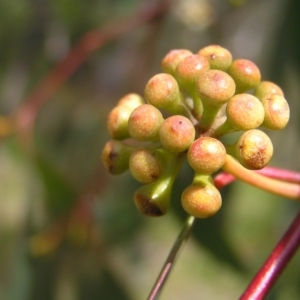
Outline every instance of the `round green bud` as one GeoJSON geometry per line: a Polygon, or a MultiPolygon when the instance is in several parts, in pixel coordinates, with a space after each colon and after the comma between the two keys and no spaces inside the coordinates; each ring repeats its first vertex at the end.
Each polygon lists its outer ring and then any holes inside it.
{"type": "Polygon", "coordinates": [[[234,95],[235,91],[235,83],[233,79],[226,73],[222,71],[218,70],[209,70],[201,74],[197,82],[197,89],[200,97],[203,103],[212,106],[221,106],[228,101],[234,95]]]}
{"type": "Polygon", "coordinates": [[[214,138],[210,137],[200,137],[192,143],[188,151],[187,155],[187,159],[189,164],[197,173],[204,174],[211,174],[217,171],[222,167],[225,162],[226,156],[226,150],[223,144],[218,140],[214,138]]]}
{"type": "Polygon", "coordinates": [[[284,94],[282,90],[279,86],[272,82],[268,81],[262,81],[256,88],[254,94],[257,98],[261,100],[262,98],[271,94],[277,94],[283,96],[284,96],[284,94]]]}
{"type": "Polygon", "coordinates": [[[124,96],[118,101],[117,106],[128,107],[129,107],[133,110],[139,106],[145,103],[144,99],[139,95],[135,93],[130,93],[124,96]]]}
{"type": "Polygon", "coordinates": [[[155,107],[149,104],[143,104],[135,109],[131,114],[128,121],[128,130],[131,137],[139,141],[149,141],[158,138],[158,132],[161,125],[164,119],[161,112],[155,107]]]}
{"type": "Polygon", "coordinates": [[[143,215],[152,216],[160,216],[166,214],[169,208],[170,204],[172,189],[175,180],[185,157],[184,155],[180,154],[173,155],[167,152],[163,152],[167,150],[162,150],[164,158],[167,161],[165,170],[161,176],[157,181],[150,183],[141,187],[135,192],[134,197],[134,201],[138,209],[143,215]]]}
{"type": "Polygon", "coordinates": [[[173,49],[175,50],[171,50],[163,59],[161,63],[161,67],[163,71],[163,72],[168,73],[174,76],[175,75],[175,71],[179,63],[186,57],[192,55],[192,52],[188,50],[184,49],[173,49]]]}
{"type": "Polygon", "coordinates": [[[137,94],[132,93],[125,96],[121,98],[117,104],[117,106],[112,109],[108,116],[107,123],[108,130],[110,135],[113,139],[125,139],[130,137],[127,126],[129,117],[133,110],[144,103],[143,98],[137,94]]]}
{"type": "Polygon", "coordinates": [[[228,70],[229,75],[233,78],[236,84],[236,93],[242,93],[254,88],[256,88],[259,84],[261,80],[261,74],[259,69],[256,65],[256,64],[249,60],[245,59],[236,59],[238,60],[234,60],[228,70]]]}
{"type": "Polygon", "coordinates": [[[206,57],[209,62],[211,70],[212,69],[216,69],[224,71],[227,71],[230,66],[232,62],[232,56],[230,52],[226,49],[218,45],[210,45],[199,50],[198,53],[199,54],[205,57],[206,57]]]}
{"type": "Polygon", "coordinates": [[[289,106],[286,100],[282,95],[276,94],[270,94],[270,95],[263,97],[261,101],[265,111],[265,118],[263,124],[262,123],[263,126],[273,130],[280,130],[284,128],[287,124],[289,120],[290,115],[290,111],[289,106]]]}
{"type": "Polygon", "coordinates": [[[246,168],[253,170],[258,170],[264,168],[268,164],[272,157],[273,153],[273,145],[269,137],[265,133],[257,129],[253,129],[248,131],[244,132],[237,142],[233,147],[232,150],[228,149],[229,153],[236,157],[241,164],[246,168]]]}
{"type": "Polygon", "coordinates": [[[186,150],[191,145],[195,138],[195,128],[191,121],[187,118],[179,115],[175,115],[168,118],[163,122],[159,130],[159,135],[160,141],[163,147],[170,151],[175,152],[181,152],[186,150]]]}
{"type": "Polygon", "coordinates": [[[123,173],[128,170],[129,166],[129,159],[131,154],[134,150],[134,148],[128,145],[127,145],[120,141],[116,140],[111,140],[106,143],[104,147],[101,155],[101,159],[106,170],[113,175],[118,175],[123,173]]]}
{"type": "Polygon", "coordinates": [[[255,97],[246,93],[238,94],[232,97],[228,103],[226,108],[227,120],[231,123],[233,127],[239,130],[247,130],[256,128],[261,125],[264,119],[265,115],[264,107],[260,101],[255,97]]]}
{"type": "Polygon", "coordinates": [[[146,184],[154,182],[160,178],[165,168],[166,162],[163,151],[163,149],[136,149],[131,155],[129,161],[129,168],[132,175],[136,180],[142,183],[146,184]]]}
{"type": "Polygon", "coordinates": [[[173,113],[177,112],[181,105],[183,105],[181,95],[178,84],[174,77],[172,75],[161,73],[154,76],[150,79],[146,85],[144,93],[146,101],[156,107],[160,109],[164,109],[173,113]]]}
{"type": "Polygon", "coordinates": [[[204,181],[198,181],[197,183],[193,183],[184,190],[181,197],[181,202],[184,209],[187,213],[197,218],[207,218],[212,216],[221,208],[222,202],[222,198],[220,193],[217,188],[213,185],[204,181]]]}
{"type": "Polygon", "coordinates": [[[107,121],[107,126],[110,136],[114,139],[125,139],[129,137],[128,127],[127,126],[129,117],[132,111],[131,109],[125,109],[121,106],[117,106],[112,109],[113,110],[109,113],[107,121]]]}
{"type": "Polygon", "coordinates": [[[176,73],[175,76],[179,83],[181,87],[188,90],[194,87],[198,78],[199,78],[199,75],[206,71],[210,68],[208,60],[203,56],[197,54],[193,54],[184,58],[178,65],[176,69],[176,73]]]}

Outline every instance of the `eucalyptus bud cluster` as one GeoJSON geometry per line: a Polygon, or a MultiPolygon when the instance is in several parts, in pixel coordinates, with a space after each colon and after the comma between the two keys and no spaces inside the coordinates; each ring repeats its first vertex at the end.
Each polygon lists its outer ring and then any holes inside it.
{"type": "Polygon", "coordinates": [[[188,213],[198,218],[206,218],[215,214],[220,208],[222,204],[221,194],[213,184],[213,174],[219,171],[225,163],[227,154],[231,155],[244,167],[253,170],[261,169],[269,163],[273,154],[273,146],[271,140],[261,129],[281,130],[287,125],[289,118],[289,106],[280,87],[269,81],[262,81],[260,71],[254,62],[246,59],[233,59],[229,50],[217,45],[210,45],[194,53],[186,49],[171,50],[162,60],[161,65],[162,73],[156,74],[146,83],[143,95],[129,94],[123,97],[112,110],[108,116],[107,125],[111,139],[104,147],[101,158],[106,169],[113,175],[118,175],[128,170],[142,185],[134,194],[134,201],[140,213],[150,216],[162,216],[169,210],[173,185],[185,158],[194,172],[194,178],[190,185],[182,192],[181,200],[183,209],[188,213]],[[234,144],[223,144],[221,137],[240,130],[241,134],[234,144]]]}

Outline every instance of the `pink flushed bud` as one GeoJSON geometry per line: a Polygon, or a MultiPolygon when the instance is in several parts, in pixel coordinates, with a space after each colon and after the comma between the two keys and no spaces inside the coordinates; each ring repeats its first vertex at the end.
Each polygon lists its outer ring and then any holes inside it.
{"type": "Polygon", "coordinates": [[[186,188],[183,192],[181,198],[181,202],[184,209],[187,213],[197,218],[207,218],[213,216],[221,208],[222,202],[221,194],[218,190],[206,177],[200,176],[196,174],[193,183],[186,188]]]}
{"type": "Polygon", "coordinates": [[[193,169],[198,173],[203,174],[211,174],[217,171],[222,167],[225,162],[226,156],[226,152],[225,148],[222,143],[218,140],[214,138],[210,137],[201,137],[194,141],[194,142],[190,147],[187,154],[187,158],[188,162],[193,169]]]}
{"type": "Polygon", "coordinates": [[[144,92],[145,98],[147,102],[160,109],[164,109],[174,114],[189,115],[188,109],[185,106],[183,102],[181,93],[177,82],[173,76],[165,73],[161,73],[154,76],[150,79],[146,85],[144,92]]]}
{"type": "Polygon", "coordinates": [[[272,82],[268,81],[262,81],[256,88],[254,94],[254,96],[261,100],[262,98],[271,94],[277,94],[283,96],[284,96],[284,94],[282,90],[279,86],[272,82]]]}
{"type": "Polygon", "coordinates": [[[199,54],[205,57],[206,57],[210,64],[210,68],[212,69],[216,69],[224,71],[227,71],[230,66],[232,62],[232,56],[230,52],[226,49],[218,45],[210,45],[199,50],[198,53],[199,54]]]}
{"type": "Polygon", "coordinates": [[[228,102],[230,98],[234,95],[235,91],[235,84],[233,79],[226,73],[222,71],[218,70],[209,70],[200,75],[197,83],[197,87],[199,95],[203,103],[210,106],[221,106],[227,102],[228,102]]]}
{"type": "Polygon", "coordinates": [[[229,69],[228,70],[229,75],[233,78],[236,84],[236,93],[242,93],[254,88],[256,88],[259,84],[261,80],[261,74],[259,69],[256,65],[256,64],[249,60],[245,59],[238,59],[233,61],[229,69]]]}
{"type": "Polygon", "coordinates": [[[284,128],[287,124],[289,120],[290,115],[290,111],[289,106],[286,100],[282,95],[276,94],[270,94],[270,95],[263,97],[261,101],[265,111],[265,117],[262,126],[274,130],[280,130],[284,128]]]}
{"type": "Polygon", "coordinates": [[[246,93],[238,94],[232,97],[228,103],[226,108],[226,112],[228,120],[232,125],[235,128],[239,130],[245,130],[254,129],[261,125],[264,119],[265,115],[264,107],[260,101],[255,97],[246,93]]]}
{"type": "Polygon", "coordinates": [[[163,71],[164,72],[170,74],[174,76],[175,75],[175,71],[179,63],[186,57],[192,55],[192,52],[186,49],[174,49],[167,53],[167,54],[163,59],[161,63],[161,67],[163,71]]]}
{"type": "Polygon", "coordinates": [[[159,133],[160,141],[163,147],[170,151],[175,152],[180,152],[184,151],[190,147],[195,138],[195,130],[194,126],[190,120],[183,116],[177,115],[168,118],[163,122],[160,128],[159,133]]]}
{"type": "Polygon", "coordinates": [[[128,130],[131,137],[139,141],[148,141],[153,140],[158,138],[158,132],[161,125],[164,119],[161,112],[155,107],[149,104],[143,104],[135,109],[131,114],[128,121],[128,130]]]}
{"type": "Polygon", "coordinates": [[[176,73],[175,76],[179,83],[181,87],[182,87],[188,91],[195,88],[196,83],[199,76],[210,68],[208,60],[204,57],[200,55],[196,54],[185,57],[180,63],[179,63],[176,69],[176,73]]]}

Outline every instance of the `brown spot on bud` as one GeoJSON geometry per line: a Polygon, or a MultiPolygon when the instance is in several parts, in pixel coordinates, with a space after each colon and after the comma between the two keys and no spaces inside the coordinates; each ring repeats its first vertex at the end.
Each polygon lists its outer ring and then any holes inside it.
{"type": "Polygon", "coordinates": [[[199,50],[198,53],[199,54],[205,57],[209,60],[211,70],[212,69],[216,69],[224,71],[227,71],[232,62],[232,56],[230,52],[226,49],[218,45],[210,45],[199,50]]]}
{"type": "Polygon", "coordinates": [[[128,169],[129,165],[129,158],[133,150],[133,148],[129,146],[124,144],[123,142],[115,140],[111,140],[106,143],[102,151],[101,155],[101,159],[105,168],[113,175],[118,175],[124,172],[128,169]]]}
{"type": "Polygon", "coordinates": [[[263,132],[257,129],[253,129],[245,132],[239,139],[237,143],[237,148],[238,150],[237,157],[240,162],[245,168],[256,170],[261,169],[267,165],[271,159],[273,154],[273,146],[271,141],[269,137],[263,132]]]}

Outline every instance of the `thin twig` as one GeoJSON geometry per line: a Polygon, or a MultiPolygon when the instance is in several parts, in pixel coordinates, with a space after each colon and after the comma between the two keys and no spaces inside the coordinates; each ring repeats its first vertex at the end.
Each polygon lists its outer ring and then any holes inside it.
{"type": "Polygon", "coordinates": [[[157,280],[154,285],[148,298],[148,300],[153,300],[157,299],[158,296],[161,291],[164,284],[174,264],[174,262],[179,251],[183,244],[188,238],[190,234],[195,221],[195,217],[191,216],[189,216],[182,230],[176,240],[169,254],[157,279],[157,280]]]}
{"type": "Polygon", "coordinates": [[[259,300],[264,298],[272,287],[279,276],[283,271],[288,263],[296,252],[300,245],[300,210],[295,219],[281,239],[276,246],[264,264],[255,276],[240,298],[240,300],[259,300]]]}

